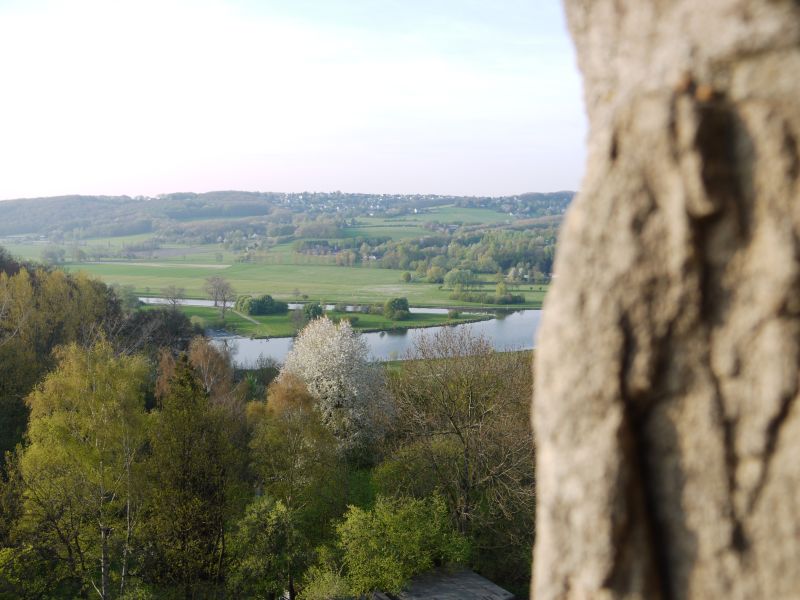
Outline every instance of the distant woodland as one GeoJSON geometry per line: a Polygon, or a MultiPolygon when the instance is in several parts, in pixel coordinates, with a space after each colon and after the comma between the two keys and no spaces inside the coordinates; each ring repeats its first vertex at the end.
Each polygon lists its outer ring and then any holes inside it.
{"type": "Polygon", "coordinates": [[[365,266],[413,271],[417,280],[442,284],[446,273],[454,269],[488,274],[503,273],[513,280],[546,282],[551,272],[558,227],[574,192],[534,193],[503,197],[457,197],[422,195],[384,195],[332,193],[289,193],[232,192],[178,193],[151,198],[140,197],[72,196],[0,202],[0,236],[8,243],[44,243],[40,258],[49,263],[151,258],[164,246],[213,246],[235,255],[236,262],[255,263],[266,261],[269,250],[290,243],[295,254],[326,257],[340,266],[365,266]],[[136,238],[114,246],[104,240],[129,236],[136,238]]]}

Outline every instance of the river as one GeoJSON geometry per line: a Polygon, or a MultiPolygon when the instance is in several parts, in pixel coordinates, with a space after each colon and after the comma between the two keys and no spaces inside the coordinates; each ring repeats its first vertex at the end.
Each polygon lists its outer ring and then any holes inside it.
{"type": "MultiPolygon", "coordinates": [[[[367,342],[373,359],[380,361],[402,359],[413,346],[415,338],[420,335],[429,335],[446,327],[466,328],[475,335],[481,335],[490,340],[496,350],[502,351],[528,349],[533,349],[542,311],[529,309],[507,312],[499,312],[494,319],[459,325],[434,327],[396,332],[375,332],[362,334],[367,342]]],[[[282,362],[291,348],[293,340],[288,338],[252,339],[217,331],[209,331],[210,336],[218,343],[227,345],[231,350],[237,367],[245,368],[254,364],[260,356],[269,357],[282,362]]],[[[194,306],[213,306],[213,302],[206,300],[183,300],[183,304],[194,306]]],[[[446,313],[447,309],[423,308],[411,308],[412,312],[427,312],[446,313]]],[[[141,298],[142,301],[153,304],[163,303],[163,299],[141,298]]],[[[290,303],[291,309],[296,307],[290,303]]]]}

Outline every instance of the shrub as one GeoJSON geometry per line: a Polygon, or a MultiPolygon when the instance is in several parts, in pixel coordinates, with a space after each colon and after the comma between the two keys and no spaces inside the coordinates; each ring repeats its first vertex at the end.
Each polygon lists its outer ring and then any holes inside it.
{"type": "Polygon", "coordinates": [[[285,302],[274,300],[271,295],[266,294],[250,300],[248,307],[248,314],[253,315],[260,315],[283,314],[288,313],[288,304],[285,302]]]}
{"type": "Polygon", "coordinates": [[[398,297],[387,300],[383,308],[383,313],[385,317],[394,320],[403,320],[408,318],[410,314],[409,306],[407,298],[403,297],[398,297]]]}
{"type": "Polygon", "coordinates": [[[303,308],[303,316],[309,321],[322,317],[324,313],[324,309],[319,302],[305,304],[303,308]]]}
{"type": "Polygon", "coordinates": [[[455,291],[449,295],[450,299],[466,302],[488,304],[521,304],[525,302],[525,296],[520,294],[491,295],[486,292],[477,292],[455,291]]]}
{"type": "Polygon", "coordinates": [[[237,299],[234,305],[234,310],[245,313],[246,314],[250,314],[250,309],[252,301],[252,296],[248,295],[240,295],[237,299]]]}

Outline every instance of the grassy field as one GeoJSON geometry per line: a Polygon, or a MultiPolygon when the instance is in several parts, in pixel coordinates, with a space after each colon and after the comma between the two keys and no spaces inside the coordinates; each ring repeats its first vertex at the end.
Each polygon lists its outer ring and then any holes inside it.
{"type": "Polygon", "coordinates": [[[39,243],[18,243],[11,241],[0,240],[0,245],[8,251],[12,255],[26,260],[37,261],[41,260],[41,253],[47,246],[47,244],[39,243]]]}
{"type": "MultiPolygon", "coordinates": [[[[449,299],[450,291],[435,284],[417,282],[405,283],[401,280],[402,272],[397,270],[361,267],[342,267],[323,265],[274,265],[239,263],[219,268],[220,265],[182,264],[171,262],[141,262],[89,263],[66,265],[70,271],[84,271],[109,283],[132,286],[140,295],[159,295],[161,289],[171,284],[184,288],[188,298],[206,298],[203,288],[205,278],[218,274],[229,280],[237,294],[270,294],[283,300],[295,300],[295,289],[310,299],[328,302],[351,302],[362,303],[383,302],[390,297],[405,296],[412,306],[448,306],[459,303],[449,299]]],[[[546,286],[535,285],[511,290],[525,295],[527,303],[516,307],[539,308],[546,292],[546,286]]],[[[494,290],[493,284],[487,283],[486,290],[494,290]]]]}
{"type": "MultiPolygon", "coordinates": [[[[242,335],[255,338],[292,336],[297,332],[291,314],[246,317],[231,310],[226,311],[226,319],[222,320],[219,309],[211,307],[198,307],[184,306],[179,308],[194,322],[205,328],[221,329],[242,335]]],[[[404,329],[470,322],[489,318],[481,315],[463,315],[456,319],[449,319],[447,315],[423,314],[413,314],[405,321],[393,321],[380,315],[346,313],[330,311],[326,315],[335,320],[345,317],[357,317],[357,321],[352,325],[354,329],[361,332],[404,329]]]]}
{"type": "MultiPolygon", "coordinates": [[[[403,271],[367,266],[343,267],[334,265],[336,258],[331,255],[314,256],[295,252],[293,243],[284,243],[259,252],[254,263],[236,263],[237,254],[224,249],[220,244],[189,245],[167,244],[140,258],[125,260],[120,259],[66,264],[65,268],[71,271],[83,271],[108,283],[131,286],[141,295],[160,295],[165,286],[174,285],[184,289],[188,298],[205,298],[204,283],[206,278],[215,275],[223,276],[231,283],[236,293],[258,295],[267,293],[284,300],[310,299],[324,302],[381,303],[392,297],[407,297],[412,306],[470,306],[470,304],[449,299],[451,290],[425,282],[402,282],[403,271]]],[[[357,226],[344,229],[340,232],[342,238],[358,236],[389,237],[396,240],[417,238],[432,233],[422,227],[426,222],[498,224],[508,221],[508,215],[487,209],[460,208],[452,205],[433,207],[430,212],[392,217],[358,217],[357,226]]],[[[128,236],[86,239],[79,244],[83,247],[105,247],[118,250],[129,244],[148,240],[152,234],[139,234],[128,236]]],[[[0,241],[13,255],[37,261],[48,244],[40,241],[20,243],[18,239],[11,238],[6,242],[0,241]]],[[[547,286],[527,285],[508,290],[526,296],[526,303],[516,308],[540,308],[547,286]]],[[[493,275],[484,274],[484,291],[494,292],[493,275]]],[[[63,246],[69,258],[70,243],[63,246]]],[[[277,331],[283,331],[277,323],[271,325],[277,331]]]]}

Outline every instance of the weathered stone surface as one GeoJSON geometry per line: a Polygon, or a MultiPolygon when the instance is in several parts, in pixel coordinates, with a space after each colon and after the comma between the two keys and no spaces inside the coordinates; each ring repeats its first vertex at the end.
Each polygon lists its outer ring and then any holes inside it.
{"type": "Polygon", "coordinates": [[[560,242],[556,281],[549,293],[536,356],[534,422],[537,438],[537,530],[533,589],[536,600],[596,598],[800,598],[800,228],[800,2],[789,0],[565,0],[569,24],[577,47],[590,121],[589,160],[582,191],[569,213],[560,242]]]}

